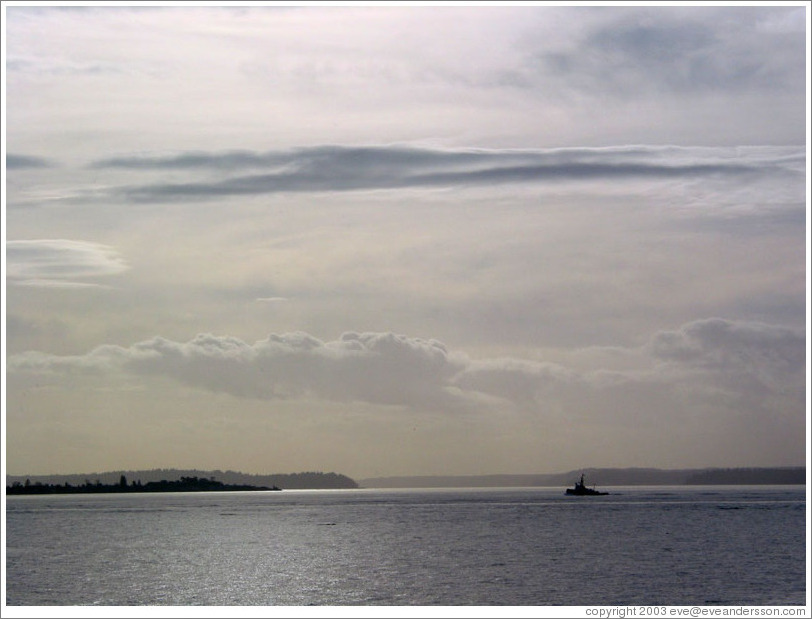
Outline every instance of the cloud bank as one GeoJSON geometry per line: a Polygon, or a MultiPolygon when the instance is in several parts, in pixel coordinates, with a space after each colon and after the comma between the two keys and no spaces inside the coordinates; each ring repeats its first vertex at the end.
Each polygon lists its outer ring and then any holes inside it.
{"type": "Polygon", "coordinates": [[[340,402],[354,401],[440,412],[451,412],[509,405],[525,410],[542,410],[550,400],[577,401],[585,390],[594,393],[623,389],[634,390],[665,384],[675,387],[683,383],[692,393],[696,384],[707,384],[728,392],[733,398],[756,393],[762,400],[774,396],[790,396],[801,403],[804,385],[805,336],[780,326],[715,319],[692,322],[675,331],[656,333],[641,350],[652,362],[647,370],[622,370],[578,371],[553,363],[510,358],[472,359],[460,352],[452,352],[438,340],[414,338],[390,333],[345,333],[336,341],[323,341],[304,332],[277,334],[251,344],[234,337],[202,334],[185,343],[157,337],[126,347],[104,345],[80,356],[56,356],[33,351],[9,357],[8,370],[14,373],[44,373],[121,371],[137,375],[168,377],[196,388],[247,398],[268,400],[310,397],[340,402]]]}

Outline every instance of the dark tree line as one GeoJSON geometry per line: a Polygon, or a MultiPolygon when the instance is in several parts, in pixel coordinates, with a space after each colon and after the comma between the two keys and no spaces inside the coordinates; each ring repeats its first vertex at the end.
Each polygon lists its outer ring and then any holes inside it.
{"type": "MultiPolygon", "coordinates": [[[[104,485],[120,484],[122,475],[127,480],[140,479],[143,484],[165,480],[178,480],[183,477],[194,477],[208,479],[215,478],[226,484],[271,487],[275,486],[287,489],[344,489],[359,488],[358,483],[344,475],[336,473],[312,472],[265,474],[251,474],[228,470],[165,469],[123,470],[65,475],[50,475],[30,476],[30,483],[39,482],[46,485],[65,485],[80,486],[88,483],[88,479],[99,481],[104,485]]],[[[7,487],[14,482],[24,483],[27,476],[7,476],[6,481],[7,487]]]]}
{"type": "Polygon", "coordinates": [[[15,482],[6,488],[7,495],[71,494],[89,493],[187,492],[218,491],[257,491],[280,490],[277,486],[258,486],[243,484],[227,484],[217,481],[213,477],[205,478],[182,476],[179,480],[171,481],[164,480],[147,482],[143,485],[139,479],[128,484],[126,476],[122,474],[118,483],[112,484],[103,484],[98,480],[92,483],[86,480],[84,484],[72,485],[67,482],[63,484],[46,484],[39,482],[32,483],[27,479],[25,483],[15,482]]]}

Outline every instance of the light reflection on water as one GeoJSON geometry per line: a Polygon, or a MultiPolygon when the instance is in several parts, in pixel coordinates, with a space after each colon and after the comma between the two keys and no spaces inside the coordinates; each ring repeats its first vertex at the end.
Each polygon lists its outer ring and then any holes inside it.
{"type": "Polygon", "coordinates": [[[642,487],[608,488],[612,495],[601,497],[565,497],[561,488],[490,489],[362,490],[7,497],[7,604],[15,605],[436,605],[761,604],[805,604],[805,490],[800,486],[769,487],[642,487]]]}

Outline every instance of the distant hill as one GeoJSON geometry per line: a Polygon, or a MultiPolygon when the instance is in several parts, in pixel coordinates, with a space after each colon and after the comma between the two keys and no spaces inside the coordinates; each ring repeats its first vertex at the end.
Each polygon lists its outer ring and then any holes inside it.
{"type": "Polygon", "coordinates": [[[721,485],[740,484],[744,485],[769,484],[805,484],[806,467],[783,467],[778,468],[687,469],[669,470],[651,468],[590,468],[554,474],[508,474],[473,476],[438,476],[384,477],[362,479],[358,481],[362,488],[429,488],[452,487],[462,488],[471,487],[526,487],[571,486],[584,473],[588,485],[610,486],[629,485],[721,485]]]}
{"type": "Polygon", "coordinates": [[[711,469],[693,473],[685,483],[693,485],[723,485],[746,484],[805,484],[805,468],[766,469],[760,468],[735,468],[733,469],[711,469]]]}
{"type": "Polygon", "coordinates": [[[668,470],[652,468],[589,468],[554,474],[502,474],[471,476],[407,476],[366,478],[358,481],[338,473],[310,472],[258,475],[233,471],[184,469],[123,470],[88,474],[21,476],[6,476],[6,486],[16,483],[69,484],[77,486],[87,483],[117,484],[122,475],[134,482],[148,483],[191,477],[211,479],[230,485],[273,486],[286,489],[415,488],[518,487],[549,487],[570,486],[584,473],[588,486],[657,485],[740,485],[806,484],[806,467],[776,467],[772,468],[717,468],[668,470]]]}
{"type": "Polygon", "coordinates": [[[6,485],[10,486],[16,482],[23,483],[28,479],[31,483],[80,485],[87,482],[92,483],[111,484],[118,483],[123,474],[129,480],[145,483],[179,479],[183,477],[193,477],[211,479],[230,485],[275,486],[284,489],[350,489],[360,487],[356,481],[344,475],[335,473],[309,472],[263,475],[248,474],[234,471],[215,470],[211,471],[179,469],[152,469],[144,470],[113,471],[100,473],[61,475],[15,476],[6,476],[6,485]]]}

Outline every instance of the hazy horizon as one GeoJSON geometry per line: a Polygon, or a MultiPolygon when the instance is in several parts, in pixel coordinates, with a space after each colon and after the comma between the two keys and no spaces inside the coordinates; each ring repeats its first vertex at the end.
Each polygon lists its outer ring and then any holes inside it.
{"type": "Polygon", "coordinates": [[[420,6],[86,7],[23,6],[3,4],[6,51],[3,305],[5,469],[24,476],[167,468],[273,473],[331,470],[355,479],[391,476],[517,474],[586,468],[712,468],[804,466],[808,456],[808,238],[806,54],[809,20],[805,3],[776,6],[420,6]]]}
{"type": "Polygon", "coordinates": [[[187,471],[235,473],[241,475],[262,477],[308,473],[319,473],[343,475],[357,481],[375,479],[467,477],[495,477],[556,476],[570,474],[581,471],[660,471],[664,472],[687,471],[732,470],[785,469],[806,468],[806,463],[779,465],[768,467],[704,467],[700,466],[668,469],[657,467],[610,467],[592,466],[569,469],[538,471],[502,471],[473,474],[450,475],[442,473],[432,473],[417,475],[411,475],[407,473],[381,476],[355,477],[338,470],[310,471],[250,471],[226,469],[219,467],[212,468],[159,466],[147,468],[129,469],[118,468],[90,471],[76,471],[56,473],[24,473],[5,472],[6,478],[37,477],[87,476],[134,471],[146,471],[161,470],[186,472],[187,471]]]}

